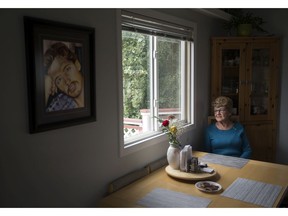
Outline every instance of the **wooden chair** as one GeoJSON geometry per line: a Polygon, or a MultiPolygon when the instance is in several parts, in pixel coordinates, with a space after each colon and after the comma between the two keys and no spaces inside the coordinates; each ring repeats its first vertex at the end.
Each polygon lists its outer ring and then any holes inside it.
{"type": "Polygon", "coordinates": [[[143,168],[132,172],[131,172],[115,180],[109,184],[108,193],[109,194],[110,194],[121,189],[122,188],[131,183],[149,174],[149,169],[146,167],[143,168]]]}

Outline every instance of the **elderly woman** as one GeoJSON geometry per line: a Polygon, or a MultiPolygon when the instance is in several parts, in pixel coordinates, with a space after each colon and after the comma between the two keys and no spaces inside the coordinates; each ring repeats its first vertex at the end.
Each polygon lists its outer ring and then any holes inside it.
{"type": "Polygon", "coordinates": [[[216,98],[212,105],[213,105],[214,109],[214,114],[216,119],[216,123],[212,123],[206,130],[206,150],[212,153],[224,155],[245,158],[250,158],[252,152],[246,135],[243,126],[238,122],[234,122],[231,120],[233,104],[232,100],[227,97],[221,96],[216,98]]]}

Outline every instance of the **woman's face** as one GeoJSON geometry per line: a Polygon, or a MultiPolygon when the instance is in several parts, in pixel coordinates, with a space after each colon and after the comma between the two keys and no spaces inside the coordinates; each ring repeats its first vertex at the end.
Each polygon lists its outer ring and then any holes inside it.
{"type": "Polygon", "coordinates": [[[56,58],[55,58],[48,71],[48,74],[51,75],[57,88],[69,96],[75,98],[79,96],[82,90],[83,86],[83,77],[80,71],[81,67],[80,68],[80,64],[77,60],[75,63],[71,61],[69,61],[62,57],[58,57],[56,58]]]}
{"type": "Polygon", "coordinates": [[[216,120],[221,122],[222,121],[228,120],[231,115],[231,113],[225,108],[227,107],[218,107],[216,108],[215,106],[214,111],[214,113],[216,120]]]}

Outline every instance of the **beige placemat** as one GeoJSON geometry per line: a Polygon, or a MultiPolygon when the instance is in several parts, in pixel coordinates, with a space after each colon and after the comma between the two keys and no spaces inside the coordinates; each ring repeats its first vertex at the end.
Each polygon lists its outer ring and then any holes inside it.
{"type": "Polygon", "coordinates": [[[194,196],[183,193],[165,189],[161,188],[156,188],[150,192],[142,198],[136,202],[140,205],[144,207],[161,208],[188,208],[186,207],[195,208],[203,208],[208,206],[211,201],[210,199],[194,196]]]}
{"type": "Polygon", "coordinates": [[[272,207],[274,203],[282,189],[282,186],[271,184],[266,183],[258,181],[251,180],[243,178],[238,178],[220,195],[227,197],[247,202],[266,207],[272,207]]]}
{"type": "Polygon", "coordinates": [[[230,167],[238,168],[240,169],[246,165],[249,161],[249,159],[247,159],[236,157],[221,155],[209,153],[205,155],[202,157],[198,159],[203,162],[210,163],[218,164],[230,167]]]}

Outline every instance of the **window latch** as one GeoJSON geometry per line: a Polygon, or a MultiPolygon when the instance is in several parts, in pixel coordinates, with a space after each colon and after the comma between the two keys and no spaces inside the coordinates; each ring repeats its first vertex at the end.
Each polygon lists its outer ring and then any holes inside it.
{"type": "Polygon", "coordinates": [[[153,52],[153,58],[156,59],[157,59],[157,55],[158,53],[155,49],[153,52]]]}
{"type": "Polygon", "coordinates": [[[159,101],[156,99],[154,99],[153,106],[157,108],[159,104],[159,101]]]}

